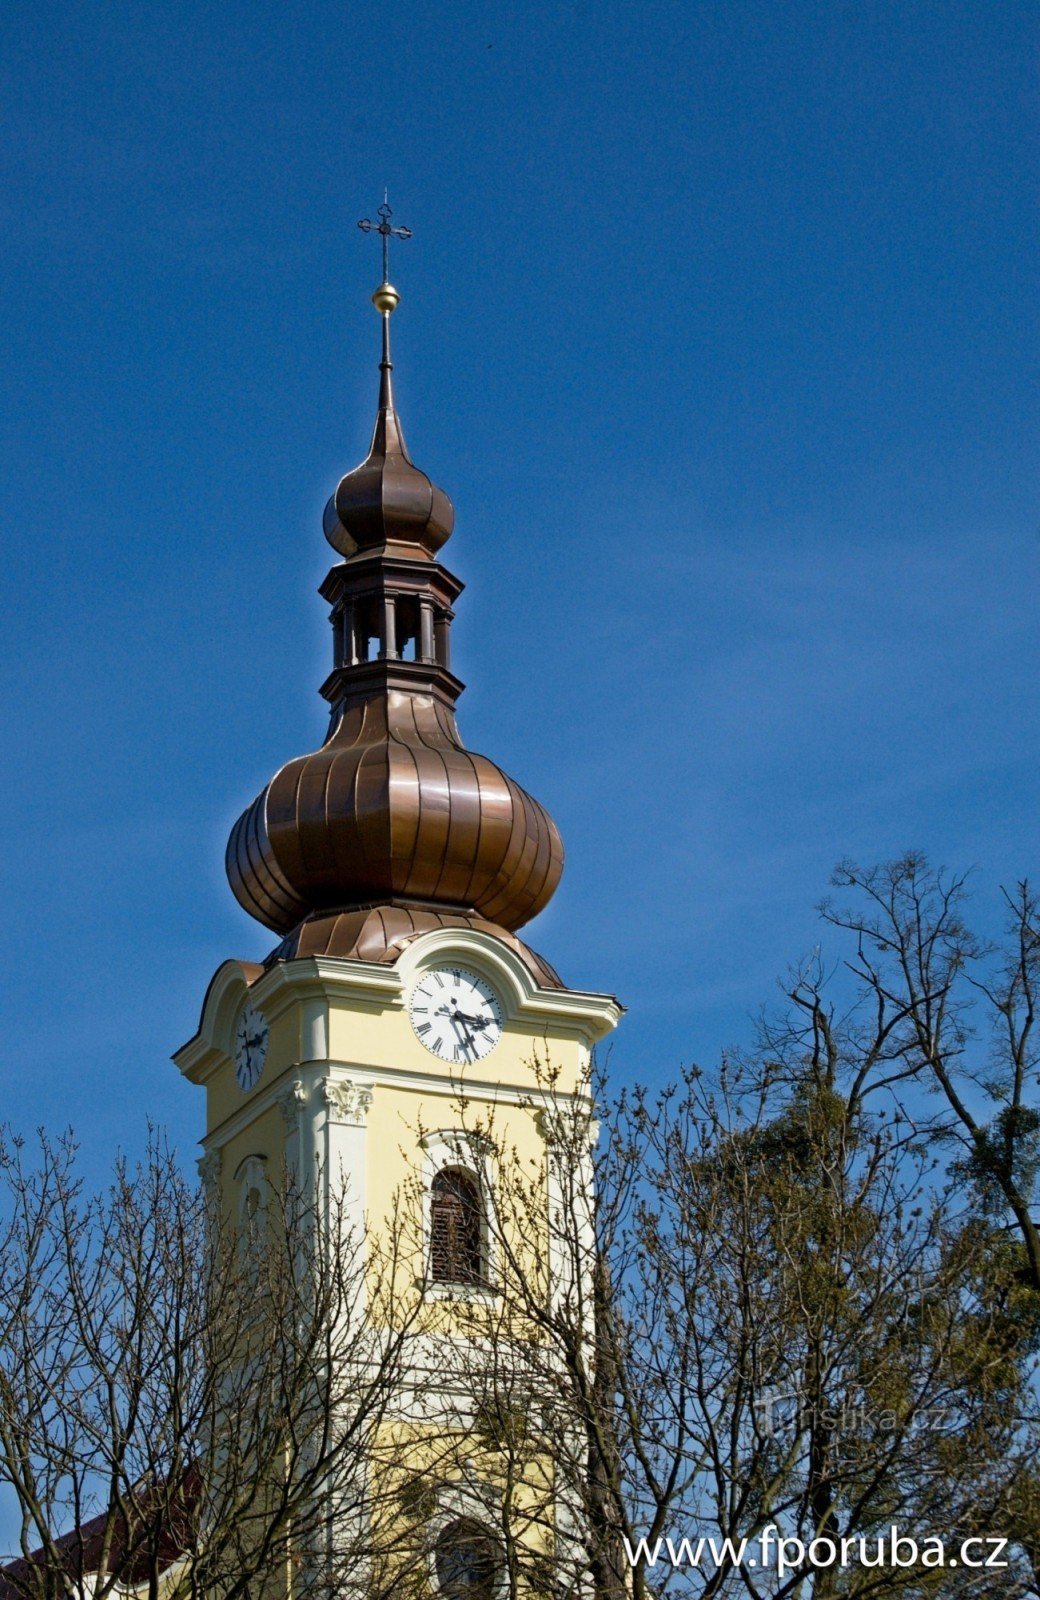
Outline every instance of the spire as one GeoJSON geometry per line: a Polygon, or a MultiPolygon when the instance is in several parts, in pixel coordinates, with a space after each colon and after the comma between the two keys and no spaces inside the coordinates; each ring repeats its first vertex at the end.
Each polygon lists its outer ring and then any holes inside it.
{"type": "Polygon", "coordinates": [[[390,238],[411,238],[411,230],[391,225],[392,210],[385,201],[378,211],[381,221],[377,224],[362,218],[358,227],[381,235],[383,250],[383,280],[370,298],[382,320],[382,345],[378,407],[370,450],[364,461],[342,479],[325,512],[324,531],[330,545],[346,558],[382,550],[419,559],[432,559],[451,534],[455,513],[449,499],[410,459],[393,397],[390,319],[401,298],[389,279],[388,247],[390,238]]]}
{"type": "Polygon", "coordinates": [[[382,354],[379,366],[380,380],[377,417],[370,456],[379,446],[383,455],[398,454],[407,462],[411,463],[394,400],[392,380],[393,367],[390,336],[390,318],[401,298],[392,285],[384,281],[373,293],[372,300],[382,319],[382,354]]]}
{"type": "MultiPolygon", "coordinates": [[[[383,280],[371,298],[383,323],[378,406],[371,448],[363,463],[342,479],[325,512],[325,534],[340,556],[320,588],[331,609],[333,666],[320,691],[330,706],[330,731],[321,749],[286,763],[236,823],[227,850],[227,871],[235,896],[250,914],[285,937],[275,957],[320,953],[383,961],[391,944],[433,926],[479,926],[507,941],[549,902],[563,870],[563,851],[558,831],[547,812],[491,759],[465,748],[453,712],[463,685],[451,670],[450,633],[461,582],[442,565],[437,554],[454,526],[451,502],[412,462],[405,446],[393,397],[390,319],[400,299],[387,274],[385,256],[383,280]]],[[[378,229],[384,241],[399,236],[384,205],[378,229]]],[[[542,984],[556,981],[539,965],[535,975],[542,984]]]]}

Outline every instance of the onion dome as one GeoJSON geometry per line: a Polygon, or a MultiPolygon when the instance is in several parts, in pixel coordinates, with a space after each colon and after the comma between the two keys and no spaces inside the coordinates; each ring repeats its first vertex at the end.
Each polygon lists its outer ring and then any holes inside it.
{"type": "Polygon", "coordinates": [[[281,769],[234,826],[226,864],[232,888],[243,907],[268,927],[285,934],[311,913],[386,904],[471,910],[511,931],[523,925],[547,905],[562,873],[562,844],[550,815],[492,761],[463,748],[450,707],[432,693],[411,694],[389,686],[348,707],[329,740],[319,751],[293,760],[281,769]]]}
{"type": "Polygon", "coordinates": [[[324,512],[324,532],[331,546],[347,558],[359,551],[393,548],[420,558],[432,558],[452,533],[455,514],[450,500],[410,459],[394,403],[389,338],[389,317],[399,300],[395,289],[384,283],[372,298],[383,320],[383,347],[378,411],[370,450],[364,461],[342,479],[324,512]]]}
{"type": "Polygon", "coordinates": [[[284,765],[233,827],[227,850],[228,880],[244,909],[284,938],[277,959],[310,952],[355,943],[363,927],[368,945],[383,927],[356,915],[384,907],[408,914],[392,922],[395,939],[426,926],[430,917],[476,919],[509,935],[545,908],[559,881],[564,860],[560,835],[546,810],[489,758],[467,750],[457,730],[454,707],[463,686],[450,667],[450,626],[462,584],[434,558],[454,523],[451,503],[409,459],[392,397],[388,320],[399,298],[386,282],[372,298],[384,322],[379,404],[372,448],[362,465],[342,480],[325,514],[326,536],[345,559],[332,568],[320,590],[332,608],[333,668],[321,691],[331,707],[330,733],[321,749],[284,765]]]}

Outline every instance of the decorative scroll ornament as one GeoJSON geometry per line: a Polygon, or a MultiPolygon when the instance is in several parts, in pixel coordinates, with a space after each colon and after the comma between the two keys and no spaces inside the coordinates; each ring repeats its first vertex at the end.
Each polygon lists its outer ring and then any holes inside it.
{"type": "Polygon", "coordinates": [[[321,1081],[320,1093],[328,1109],[329,1118],[356,1127],[365,1127],[368,1112],[373,1100],[372,1088],[357,1084],[349,1079],[338,1079],[326,1078],[321,1081]]]}
{"type": "Polygon", "coordinates": [[[307,1096],[301,1080],[296,1080],[278,1096],[278,1105],[285,1122],[287,1132],[291,1134],[298,1129],[303,1108],[306,1103],[307,1096]]]}
{"type": "Polygon", "coordinates": [[[577,1107],[570,1111],[542,1108],[535,1113],[535,1123],[549,1149],[561,1151],[572,1147],[579,1136],[583,1136],[589,1148],[593,1149],[598,1141],[600,1130],[599,1120],[588,1117],[587,1112],[577,1107]]]}
{"type": "Polygon", "coordinates": [[[207,1205],[214,1205],[219,1197],[220,1180],[222,1165],[222,1157],[220,1151],[214,1150],[204,1154],[197,1162],[197,1169],[207,1205]]]}

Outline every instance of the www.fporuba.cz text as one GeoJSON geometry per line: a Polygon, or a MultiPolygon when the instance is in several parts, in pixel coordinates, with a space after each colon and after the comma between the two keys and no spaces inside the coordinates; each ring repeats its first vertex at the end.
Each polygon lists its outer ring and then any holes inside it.
{"type": "Polygon", "coordinates": [[[843,1538],[818,1537],[810,1541],[783,1534],[772,1523],[752,1537],[738,1539],[690,1538],[639,1539],[633,1547],[626,1536],[623,1540],[629,1565],[653,1568],[659,1565],[702,1570],[722,1570],[741,1566],[749,1571],[775,1571],[780,1578],[799,1569],[816,1570],[859,1567],[878,1569],[907,1570],[915,1567],[928,1568],[998,1570],[1010,1566],[1004,1558],[1009,1539],[1001,1537],[973,1537],[949,1543],[939,1536],[911,1537],[893,1526],[881,1534],[843,1538]]]}

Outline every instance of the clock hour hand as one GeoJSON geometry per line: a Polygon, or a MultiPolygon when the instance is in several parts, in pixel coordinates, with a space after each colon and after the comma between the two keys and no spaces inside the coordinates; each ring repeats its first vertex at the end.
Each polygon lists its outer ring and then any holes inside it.
{"type": "Polygon", "coordinates": [[[493,1020],[490,1016],[486,1017],[470,1015],[456,1011],[455,1015],[465,1024],[471,1025],[479,1029],[483,1030],[489,1027],[493,1020]]]}

